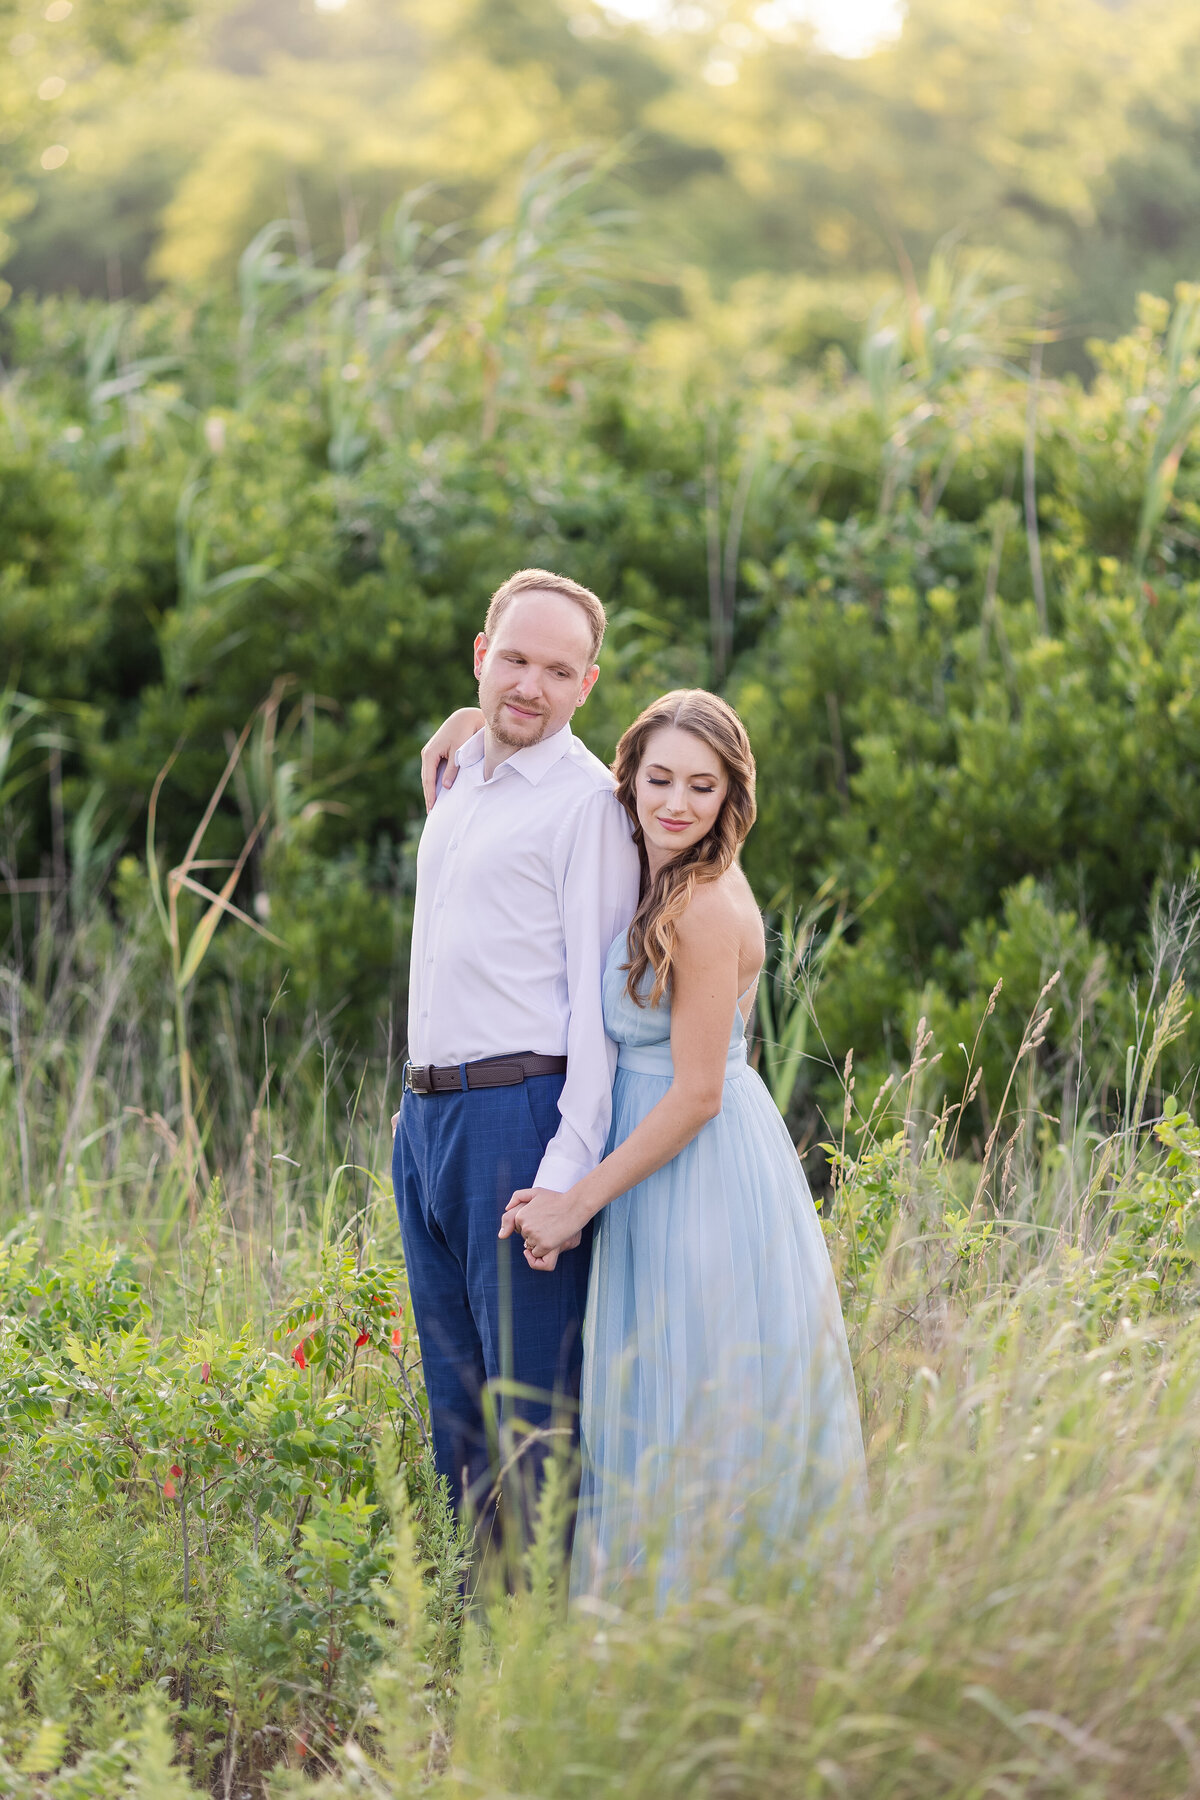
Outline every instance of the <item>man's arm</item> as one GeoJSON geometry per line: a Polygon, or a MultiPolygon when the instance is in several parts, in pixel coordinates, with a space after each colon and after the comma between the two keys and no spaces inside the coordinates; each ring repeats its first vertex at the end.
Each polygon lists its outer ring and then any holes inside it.
{"type": "Polygon", "coordinates": [[[442,770],[441,785],[446,790],[454,784],[458,771],[455,759],[458,751],[484,724],[482,711],[475,707],[464,707],[454,711],[424,746],[421,755],[422,786],[427,812],[432,811],[438,792],[438,773],[442,770]]]}
{"type": "Polygon", "coordinates": [[[592,1170],[603,1156],[611,1115],[611,1093],[616,1051],[604,1030],[602,1002],[602,971],[611,942],[627,928],[637,903],[639,874],[637,855],[624,812],[609,791],[597,789],[571,818],[557,851],[560,904],[563,925],[570,1014],[567,1037],[567,1073],[559,1104],[561,1125],[545,1151],[534,1185],[564,1191],[592,1170]]]}

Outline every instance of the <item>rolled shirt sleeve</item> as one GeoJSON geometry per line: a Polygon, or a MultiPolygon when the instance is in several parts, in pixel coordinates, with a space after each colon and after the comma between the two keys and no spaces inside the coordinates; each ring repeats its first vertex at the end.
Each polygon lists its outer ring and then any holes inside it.
{"type": "Polygon", "coordinates": [[[544,1152],[535,1184],[562,1193],[590,1172],[603,1157],[609,1129],[616,1047],[604,1030],[601,977],[612,941],[627,928],[638,901],[639,865],[626,814],[612,791],[599,789],[587,796],[564,823],[553,848],[564,942],[569,1015],[567,1034],[567,1071],[559,1103],[561,1125],[544,1152]]]}

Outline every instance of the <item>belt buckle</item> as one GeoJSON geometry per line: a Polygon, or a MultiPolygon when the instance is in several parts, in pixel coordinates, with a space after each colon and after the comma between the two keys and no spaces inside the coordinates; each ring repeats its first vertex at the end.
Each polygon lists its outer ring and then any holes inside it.
{"type": "Polygon", "coordinates": [[[427,1067],[415,1065],[410,1060],[406,1060],[403,1071],[403,1088],[405,1092],[411,1092],[421,1095],[427,1095],[432,1091],[429,1084],[427,1067]]]}

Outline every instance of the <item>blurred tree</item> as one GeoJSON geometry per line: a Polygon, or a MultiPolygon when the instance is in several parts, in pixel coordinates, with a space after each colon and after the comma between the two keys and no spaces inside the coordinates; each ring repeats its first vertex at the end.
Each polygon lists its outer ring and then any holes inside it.
{"type": "Polygon", "coordinates": [[[130,69],[159,52],[194,11],[194,0],[0,0],[0,30],[8,52],[0,63],[0,262],[12,247],[11,228],[36,202],[38,180],[65,167],[70,160],[76,96],[113,68],[130,69]]]}
{"type": "Polygon", "coordinates": [[[66,17],[53,24],[31,9],[5,78],[21,100],[9,131],[10,214],[35,199],[6,272],[16,287],[138,293],[157,280],[195,285],[231,276],[243,245],[271,218],[290,219],[318,262],[339,256],[408,187],[429,182],[428,217],[488,223],[506,208],[517,171],[535,147],[621,146],[624,182],[645,218],[643,255],[665,313],[685,311],[700,268],[717,299],[753,273],[810,286],[779,290],[780,328],[816,356],[831,335],[802,321],[832,314],[821,287],[841,301],[848,285],[923,263],[949,231],[991,251],[1003,275],[1030,283],[1077,333],[1128,324],[1136,291],[1149,278],[1162,290],[1192,272],[1197,245],[1190,194],[1200,190],[1200,22],[1189,0],[1041,0],[1035,9],[1011,0],[911,0],[901,36],[856,61],[829,55],[783,6],[724,0],[681,8],[670,31],[621,22],[593,0],[353,0],[324,11],[312,0],[203,0],[170,62],[154,50],[185,0],[83,1],[66,17]],[[50,120],[71,118],[66,162],[41,168],[50,120]],[[69,83],[50,101],[35,94],[54,80],[69,83]]]}

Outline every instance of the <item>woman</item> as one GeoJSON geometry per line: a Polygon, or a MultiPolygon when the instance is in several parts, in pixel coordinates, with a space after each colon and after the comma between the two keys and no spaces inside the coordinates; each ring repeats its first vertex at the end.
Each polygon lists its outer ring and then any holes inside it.
{"type": "Polygon", "coordinates": [[[764,958],[763,928],[737,853],[755,818],[754,762],[745,730],[732,707],[702,689],[671,692],[647,708],[620,740],[614,765],[618,796],[630,816],[642,866],[640,903],[627,935],[613,943],[604,974],[605,1023],[619,1050],[608,1151],[599,1167],[564,1194],[528,1189],[513,1195],[500,1234],[519,1232],[533,1267],[548,1267],[590,1219],[596,1221],[585,1329],[581,1424],[584,1476],[572,1574],[573,1592],[608,1590],[629,1572],[651,1567],[660,1597],[680,1591],[704,1561],[726,1565],[736,1542],[791,1539],[801,1522],[861,1486],[862,1440],[844,1328],[824,1237],[795,1151],[768,1091],[747,1065],[745,1031],[764,958]]]}

